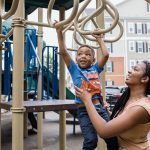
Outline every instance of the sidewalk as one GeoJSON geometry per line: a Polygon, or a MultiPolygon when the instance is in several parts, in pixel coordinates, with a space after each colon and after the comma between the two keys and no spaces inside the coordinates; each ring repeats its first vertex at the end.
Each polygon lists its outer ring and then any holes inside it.
{"type": "MultiPolygon", "coordinates": [[[[43,150],[59,150],[59,115],[54,112],[46,112],[45,114],[45,118],[43,122],[43,150]]],[[[67,124],[66,127],[66,133],[67,137],[66,144],[67,150],[81,150],[82,148],[83,136],[82,138],[81,131],[79,125],[76,125],[76,133],[77,134],[73,135],[73,125],[69,124],[67,124]]],[[[2,150],[11,150],[11,113],[9,112],[2,114],[2,150]]],[[[24,150],[37,150],[37,134],[33,134],[31,135],[24,139],[24,150]]]]}
{"type": "MultiPolygon", "coordinates": [[[[45,118],[43,122],[43,150],[59,150],[59,116],[57,113],[53,112],[46,112],[45,114],[45,118]]],[[[67,137],[66,144],[66,150],[81,150],[82,148],[83,136],[82,138],[81,131],[79,125],[76,125],[76,133],[77,134],[73,135],[73,125],[69,124],[67,124],[66,127],[66,133],[67,137]]],[[[11,130],[11,117],[12,117],[10,112],[6,112],[2,114],[2,136],[2,150],[11,150],[11,137],[12,139],[11,130]]],[[[24,140],[24,150],[37,150],[37,134],[31,134],[26,138],[24,140]]],[[[149,134],[149,141],[150,139],[150,132],[149,134]]],[[[29,127],[30,129],[30,126],[29,127]]]]}

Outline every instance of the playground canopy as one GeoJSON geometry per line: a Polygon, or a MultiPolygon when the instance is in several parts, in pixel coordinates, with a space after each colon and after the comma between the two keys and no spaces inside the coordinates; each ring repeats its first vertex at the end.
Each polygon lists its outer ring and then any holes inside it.
{"type": "MultiPolygon", "coordinates": [[[[38,0],[38,3],[37,0],[25,0],[25,11],[26,15],[28,15],[32,13],[35,9],[40,7],[43,8],[47,8],[50,0],[38,0]]],[[[63,6],[65,9],[66,10],[72,8],[73,4],[73,0],[56,0],[54,5],[53,9],[58,10],[59,10],[59,8],[63,6]]],[[[5,3],[6,10],[7,12],[10,8],[13,0],[6,0],[5,3]]],[[[81,2],[85,0],[79,0],[81,2]]]]}

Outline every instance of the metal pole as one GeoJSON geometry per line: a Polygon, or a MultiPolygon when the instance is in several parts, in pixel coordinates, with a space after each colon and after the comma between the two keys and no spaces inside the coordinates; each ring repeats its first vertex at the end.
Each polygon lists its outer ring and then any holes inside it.
{"type": "MultiPolygon", "coordinates": [[[[37,125],[38,129],[38,138],[37,136],[38,140],[37,138],[38,144],[38,149],[41,150],[43,149],[43,133],[42,135],[43,131],[43,112],[39,112],[38,115],[37,121],[38,127],[37,125]]],[[[42,26],[38,26],[38,34],[37,32],[38,44],[37,42],[38,46],[38,55],[41,62],[42,62],[42,56],[43,40],[43,28],[42,26]]],[[[42,87],[42,71],[41,69],[39,75],[38,80],[38,84],[37,95],[37,99],[40,100],[41,100],[42,90],[41,91],[42,87]]],[[[42,8],[38,8],[38,22],[43,22],[43,10],[42,8]]]]}
{"type": "MultiPolygon", "coordinates": [[[[26,111],[24,114],[24,137],[28,137],[28,114],[26,111]]],[[[27,101],[28,100],[28,96],[27,89],[28,88],[27,85],[28,87],[27,83],[28,85],[27,80],[28,79],[24,80],[24,101],[27,101]]],[[[25,67],[26,69],[26,64],[25,67]]]]}
{"type": "MultiPolygon", "coordinates": [[[[0,102],[1,100],[2,92],[1,94],[2,88],[2,50],[0,50],[0,102]]],[[[0,16],[1,16],[3,12],[4,8],[3,10],[4,6],[4,0],[0,0],[0,16]]],[[[1,150],[1,108],[0,110],[0,150],[1,150]]],[[[2,18],[0,17],[0,35],[2,32],[2,18]]],[[[3,46],[1,45],[0,45],[1,48],[3,46]]],[[[1,41],[1,37],[0,39],[1,41]]]]}
{"type": "MultiPolygon", "coordinates": [[[[28,112],[25,112],[24,115],[24,136],[25,138],[28,137],[28,112]]],[[[27,101],[28,99],[28,92],[27,94],[28,86],[28,82],[26,77],[24,80],[24,101],[27,101]]],[[[27,70],[27,64],[26,59],[24,65],[24,70],[28,71],[27,70]]],[[[26,20],[28,16],[25,16],[26,20]]]]}
{"type": "Polygon", "coordinates": [[[13,20],[13,28],[14,26],[13,39],[14,42],[13,47],[13,104],[11,109],[12,111],[12,150],[22,150],[24,149],[23,138],[23,119],[25,108],[24,110],[23,103],[23,96],[24,88],[23,90],[24,74],[24,22],[24,16],[25,18],[24,11],[24,0],[20,0],[18,8],[16,12],[15,17],[13,20]]]}
{"type": "MultiPolygon", "coordinates": [[[[103,99],[105,99],[105,71],[102,72],[104,73],[101,73],[100,77],[101,75],[100,79],[101,77],[101,83],[102,91],[103,99]]],[[[96,17],[96,21],[98,25],[102,28],[104,28],[104,13],[101,13],[100,15],[96,17]]],[[[96,149],[101,150],[106,150],[106,145],[103,139],[99,138],[98,144],[98,148],[96,149]]],[[[96,7],[99,7],[100,5],[100,1],[98,0],[96,0],[96,7]]],[[[101,56],[100,52],[98,50],[97,52],[97,58],[98,60],[101,56]]]]}
{"type": "MultiPolygon", "coordinates": [[[[59,120],[60,118],[59,133],[59,139],[60,143],[59,144],[59,149],[61,150],[65,150],[66,148],[66,115],[65,111],[61,111],[60,113],[60,117],[59,120]]],[[[59,67],[60,65],[59,70],[60,70],[59,74],[60,72],[59,77],[59,99],[64,100],[66,97],[65,79],[65,64],[63,59],[60,55],[60,63],[59,67]]],[[[60,9],[60,21],[64,19],[65,17],[65,10],[62,6],[60,9]]]]}

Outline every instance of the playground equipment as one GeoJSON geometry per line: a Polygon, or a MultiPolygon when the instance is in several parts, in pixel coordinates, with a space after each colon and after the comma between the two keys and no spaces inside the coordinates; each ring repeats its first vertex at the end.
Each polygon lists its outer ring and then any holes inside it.
{"type": "MultiPolygon", "coordinates": [[[[101,1],[101,6],[97,9],[90,15],[80,23],[80,29],[78,26],[78,19],[81,14],[85,8],[86,5],[84,5],[84,7],[79,10],[79,12],[74,21],[74,24],[77,31],[81,34],[86,35],[90,35],[94,33],[95,34],[106,33],[112,30],[116,25],[119,19],[119,15],[117,10],[116,9],[110,2],[106,1],[102,0],[104,1],[101,1]],[[98,29],[97,31],[85,31],[83,30],[86,23],[93,18],[97,16],[105,10],[103,9],[109,10],[109,6],[112,10],[113,10],[115,14],[114,21],[111,26],[107,29],[102,29],[98,26],[94,20],[94,19],[92,20],[95,24],[98,29]]],[[[107,11],[109,12],[111,11],[107,11]]]]}
{"type": "MultiPolygon", "coordinates": [[[[84,0],[77,0],[71,1],[73,0],[64,1],[56,0],[44,1],[39,1],[35,3],[34,0],[25,0],[27,1],[21,0],[14,0],[8,12],[4,14],[0,13],[1,19],[0,21],[7,19],[15,13],[13,17],[13,27],[5,36],[1,31],[0,35],[0,39],[1,49],[5,49],[2,44],[13,32],[13,53],[14,51],[13,58],[13,93],[12,102],[5,103],[1,103],[1,107],[12,111],[12,150],[23,150],[23,126],[24,112],[42,112],[46,111],[75,109],[79,106],[72,101],[65,101],[66,97],[65,78],[65,67],[64,63],[60,57],[60,69],[59,90],[59,99],[64,101],[57,101],[50,102],[40,101],[24,102],[24,96],[23,94],[24,88],[23,84],[24,80],[24,68],[28,67],[24,65],[24,45],[25,25],[38,25],[38,36],[37,43],[38,47],[38,54],[37,61],[39,65],[38,69],[39,77],[38,75],[37,99],[41,100],[42,96],[41,92],[42,86],[40,81],[42,80],[41,72],[42,64],[42,42],[43,44],[42,37],[42,27],[53,27],[53,23],[51,20],[52,8],[59,9],[60,11],[60,22],[55,25],[58,26],[63,26],[65,30],[63,31],[65,32],[69,29],[73,29],[81,35],[85,42],[85,38],[92,40],[90,36],[86,36],[91,34],[96,31],[85,31],[84,28],[85,24],[91,19],[96,28],[100,26],[94,21],[93,17],[97,17],[100,14],[105,10],[107,11],[114,20],[110,28],[106,29],[100,29],[96,34],[109,32],[111,30],[118,24],[121,27],[118,22],[118,14],[117,10],[113,7],[111,3],[105,0],[98,0],[101,4],[98,9],[95,10],[90,16],[79,19],[81,13],[92,0],[85,0],[85,3],[83,3],[83,7],[79,9],[79,2],[84,0]],[[38,7],[44,8],[48,6],[47,16],[48,24],[42,22],[42,16],[41,9],[39,9],[39,22],[32,22],[25,19],[25,3],[26,5],[26,12],[31,13],[31,11],[38,7]],[[69,18],[65,20],[64,17],[64,13],[65,9],[71,8],[73,5],[73,10],[69,18]],[[30,4],[33,2],[35,8],[32,8],[30,4]],[[16,139],[20,140],[16,144],[16,139]],[[73,23],[70,24],[71,20],[73,23]]],[[[66,121],[64,111],[60,115],[60,149],[65,150],[66,137],[65,136],[65,121],[66,121]]],[[[38,123],[38,141],[38,149],[43,149],[42,136],[42,114],[40,113],[38,115],[38,123]]],[[[119,37],[110,42],[118,41],[122,34],[122,28],[120,31],[119,37]]],[[[3,1],[1,0],[0,1],[1,10],[3,10],[3,1]]],[[[26,35],[28,38],[29,42],[31,41],[30,36],[26,35]]],[[[6,6],[11,4],[6,0],[6,6]]],[[[34,51],[35,52],[34,45],[31,44],[31,46],[34,51]]],[[[52,97],[57,95],[54,94],[52,97]]],[[[35,56],[37,53],[34,53],[35,56]]]]}
{"type": "MultiPolygon", "coordinates": [[[[67,24],[72,21],[75,17],[77,13],[79,4],[79,0],[73,0],[74,5],[73,3],[73,9],[71,14],[69,18],[59,22],[59,23],[56,24],[59,26],[61,26],[59,25],[63,26],[67,24]]],[[[54,26],[51,20],[51,14],[53,6],[54,6],[55,0],[52,0],[49,2],[47,14],[47,18],[48,22],[51,27],[55,27],[54,26]]]]}
{"type": "Polygon", "coordinates": [[[13,0],[10,10],[6,13],[1,15],[1,18],[6,20],[7,19],[13,15],[16,11],[19,3],[19,0],[13,0]]]}
{"type": "MultiPolygon", "coordinates": [[[[97,41],[92,36],[88,36],[94,33],[95,34],[104,34],[109,32],[113,30],[118,24],[120,31],[117,37],[116,37],[112,39],[104,39],[105,42],[115,42],[119,40],[122,37],[123,33],[123,27],[120,21],[119,20],[119,14],[117,10],[114,5],[110,2],[106,0],[101,0],[101,5],[90,15],[83,18],[79,19],[80,16],[91,1],[92,0],[85,0],[81,8],[76,12],[72,11],[75,13],[77,13],[75,18],[74,18],[70,24],[66,24],[73,18],[71,17],[69,18],[70,20],[64,20],[58,23],[56,23],[56,26],[63,26],[64,28],[64,34],[67,30],[71,29],[75,31],[74,32],[73,34],[75,42],[80,45],[85,44],[86,44],[86,39],[90,40],[91,41],[97,41]],[[104,29],[99,26],[94,19],[96,17],[102,13],[105,11],[111,16],[113,21],[109,27],[105,29],[104,27],[104,29]],[[85,24],[91,20],[97,30],[90,31],[88,30],[84,30],[85,24]],[[77,33],[78,33],[83,41],[83,44],[77,37],[77,33]],[[70,28],[73,27],[74,25],[74,28],[70,28]]],[[[52,7],[52,0],[50,6],[48,10],[48,22],[51,27],[53,27],[53,24],[51,20],[51,12],[49,9],[53,8],[52,7]]],[[[91,47],[95,48],[99,48],[99,47],[91,45],[91,47]]],[[[77,5],[76,3],[75,7],[77,5]]],[[[72,14],[73,16],[73,13],[72,14]]]]}
{"type": "Polygon", "coordinates": [[[150,0],[145,0],[146,2],[150,3],[150,0]]]}
{"type": "MultiPolygon", "coordinates": [[[[74,30],[74,38],[76,42],[80,45],[84,44],[83,43],[82,43],[78,40],[77,40],[76,36],[76,32],[78,32],[81,37],[81,34],[83,39],[84,37],[89,40],[91,41],[95,41],[95,39],[93,37],[87,36],[93,34],[93,33],[96,34],[102,34],[100,33],[104,34],[109,32],[115,28],[118,23],[120,29],[120,33],[119,33],[118,37],[117,37],[113,39],[104,39],[105,42],[115,42],[117,41],[122,37],[123,33],[123,27],[119,20],[119,14],[117,10],[113,5],[113,4],[106,0],[102,1],[101,0],[101,4],[99,8],[85,19],[78,25],[78,21],[79,15],[83,12],[84,8],[83,10],[84,7],[80,9],[78,14],[75,19],[74,24],[76,30],[74,30]],[[98,16],[99,13],[103,13],[101,12],[104,11],[105,9],[108,13],[114,20],[110,26],[109,28],[105,29],[100,28],[97,24],[94,19],[94,17],[98,16]],[[95,30],[91,31],[85,31],[84,28],[85,24],[90,20],[92,21],[94,25],[98,30],[94,31],[95,30]]],[[[83,40],[85,45],[86,44],[86,40],[83,40]]],[[[94,48],[98,48],[100,47],[91,46],[94,48]]]]}

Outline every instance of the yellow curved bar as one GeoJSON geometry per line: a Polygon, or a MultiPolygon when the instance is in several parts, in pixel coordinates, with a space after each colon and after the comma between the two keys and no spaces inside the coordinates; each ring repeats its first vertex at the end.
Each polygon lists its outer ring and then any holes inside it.
{"type": "MultiPolygon", "coordinates": [[[[103,41],[107,42],[111,42],[109,43],[114,42],[118,41],[122,36],[123,34],[123,27],[120,21],[117,22],[119,23],[117,23],[120,29],[119,35],[116,37],[112,39],[106,39],[103,41]]],[[[87,35],[84,35],[85,38],[92,41],[96,41],[95,38],[92,37],[87,35]]],[[[114,20],[115,16],[111,10],[109,10],[106,6],[107,11],[109,11],[109,13],[114,20]]]]}
{"type": "MultiPolygon", "coordinates": [[[[116,42],[117,41],[122,37],[123,33],[123,27],[120,21],[118,21],[118,25],[120,29],[120,32],[118,36],[113,39],[106,39],[103,41],[108,42],[116,42]]],[[[111,18],[115,18],[115,15],[110,11],[112,10],[108,10],[110,15],[113,17],[111,18]]],[[[107,8],[106,7],[106,9],[107,9],[107,8]]]]}
{"type": "MultiPolygon", "coordinates": [[[[80,9],[75,19],[74,20],[74,25],[76,29],[76,30],[82,34],[82,31],[80,32],[80,29],[78,25],[78,20],[79,16],[80,16],[87,6],[91,1],[92,0],[86,0],[83,5],[80,9]]],[[[95,15],[97,11],[98,13],[99,11],[99,9],[100,9],[100,12],[101,10],[101,9],[100,7],[98,10],[97,10],[91,15],[95,15]]],[[[87,18],[87,17],[86,16],[86,18],[87,18]]],[[[84,20],[83,19],[83,21],[84,21],[84,20]]],[[[81,25],[81,24],[80,23],[80,25],[81,25]]]]}
{"type": "Polygon", "coordinates": [[[13,34],[13,28],[4,36],[6,37],[0,40],[0,45],[9,37],[13,34]]]}
{"type": "Polygon", "coordinates": [[[79,42],[77,39],[77,34],[76,30],[74,30],[73,35],[75,42],[79,45],[87,44],[86,43],[86,41],[84,37],[83,38],[83,34],[82,36],[80,33],[78,33],[81,37],[84,43],[79,42]]]}
{"type": "MultiPolygon", "coordinates": [[[[103,41],[108,42],[115,42],[119,40],[123,34],[123,27],[120,21],[117,22],[119,23],[117,23],[120,29],[120,32],[118,36],[112,39],[106,39],[103,41]]],[[[107,7],[109,6],[106,6],[106,9],[110,15],[114,20],[115,16],[112,11],[107,7]]],[[[88,35],[84,35],[85,38],[92,41],[96,41],[95,38],[92,37],[88,35]]]]}
{"type": "MultiPolygon", "coordinates": [[[[77,13],[79,5],[79,0],[74,0],[72,13],[71,14],[68,19],[61,21],[56,24],[56,26],[63,26],[70,23],[75,17],[77,13]]],[[[55,0],[50,0],[48,7],[47,13],[47,17],[48,23],[50,26],[50,27],[54,27],[54,24],[51,20],[51,15],[53,6],[55,2],[55,0]]]]}
{"type": "MultiPolygon", "coordinates": [[[[83,21],[81,24],[81,29],[78,30],[78,28],[77,28],[78,32],[82,33],[80,34],[88,35],[93,33],[95,31],[83,31],[85,24],[90,20],[92,20],[92,22],[96,22],[94,20],[93,18],[97,16],[103,12],[105,7],[105,4],[103,0],[101,2],[101,4],[97,10],[95,11],[89,16],[84,20],[83,21]]],[[[98,28],[99,28],[97,24],[95,23],[95,24],[97,27],[98,28]]]]}
{"type": "MultiPolygon", "coordinates": [[[[105,1],[105,10],[107,10],[108,14],[110,14],[112,16],[110,13],[111,9],[114,11],[114,16],[116,17],[113,17],[114,20],[110,27],[106,29],[102,29],[99,27],[97,27],[101,30],[95,32],[94,30],[92,33],[97,34],[110,32],[114,27],[115,29],[115,25],[116,27],[118,20],[119,22],[119,14],[117,10],[113,5],[113,4],[108,1],[105,1]]],[[[81,29],[83,29],[84,26],[86,22],[83,24],[83,27],[81,25],[81,29]]]]}
{"type": "Polygon", "coordinates": [[[120,21],[119,20],[118,24],[120,28],[120,32],[118,36],[116,38],[112,39],[106,39],[103,41],[110,43],[118,41],[122,36],[123,34],[123,27],[120,21]]]}
{"type": "Polygon", "coordinates": [[[73,22],[71,22],[68,26],[68,24],[63,27],[65,28],[63,32],[64,33],[68,30],[73,26],[76,19],[77,19],[77,23],[79,23],[83,21],[86,17],[84,17],[78,20],[78,19],[80,15],[81,13],[82,15],[82,13],[87,6],[91,1],[92,0],[85,0],[83,4],[77,13],[75,18],[73,22]]]}
{"type": "MultiPolygon", "coordinates": [[[[76,43],[80,45],[86,44],[86,39],[85,41],[84,37],[89,40],[92,41],[96,41],[95,38],[91,37],[91,39],[88,35],[84,35],[84,36],[81,34],[79,34],[82,38],[84,42],[85,43],[80,43],[82,42],[77,40],[79,39],[76,37],[76,32],[78,31],[74,31],[74,32],[73,36],[76,43]]],[[[123,27],[120,21],[118,21],[118,24],[120,28],[120,32],[118,36],[112,39],[104,39],[105,42],[116,42],[117,41],[122,37],[123,33],[123,27]]],[[[109,13],[114,20],[115,16],[111,10],[107,10],[109,11],[109,13]]],[[[92,19],[91,20],[95,22],[93,22],[95,26],[96,28],[98,26],[96,22],[92,19]]],[[[99,48],[99,46],[90,46],[95,49],[99,48]]]]}
{"type": "MultiPolygon", "coordinates": [[[[80,29],[77,25],[77,23],[76,21],[75,24],[76,30],[82,34],[86,35],[90,35],[94,33],[95,34],[97,34],[106,33],[110,31],[116,26],[119,19],[119,14],[117,10],[113,5],[113,4],[105,0],[102,0],[102,5],[93,13],[85,19],[82,23],[81,27],[80,29]],[[107,5],[107,10],[110,15],[110,11],[109,6],[114,12],[115,16],[114,21],[111,26],[107,29],[101,29],[100,26],[98,31],[84,31],[83,29],[86,23],[90,20],[97,15],[98,11],[100,14],[102,11],[103,9],[104,11],[103,5],[105,5],[105,9],[107,5]]],[[[77,19],[75,20],[77,21],[77,19]]]]}
{"type": "Polygon", "coordinates": [[[1,18],[6,20],[7,19],[11,16],[14,15],[15,11],[16,12],[19,2],[19,0],[13,0],[10,10],[8,12],[1,16],[1,18]]]}
{"type": "Polygon", "coordinates": [[[74,20],[76,24],[77,22],[78,24],[78,19],[79,17],[88,5],[91,1],[92,0],[85,0],[83,4],[79,10],[74,20]]]}
{"type": "MultiPolygon", "coordinates": [[[[74,26],[74,22],[73,20],[70,24],[66,25],[64,25],[64,28],[63,33],[64,33],[68,30],[74,30],[74,28],[70,28],[74,26]]],[[[78,22],[81,23],[86,17],[84,17],[80,19],[79,20],[78,22]]]]}
{"type": "MultiPolygon", "coordinates": [[[[75,37],[78,35],[76,35],[77,31],[75,30],[74,29],[73,35],[75,42],[79,45],[81,45],[86,44],[86,40],[85,40],[84,36],[79,33],[78,33],[81,37],[83,39],[83,43],[80,42],[82,41],[76,40],[79,38],[75,37]]],[[[99,45],[96,46],[90,45],[93,49],[98,49],[99,47],[99,45]]]]}
{"type": "MultiPolygon", "coordinates": [[[[118,41],[122,36],[123,34],[123,27],[120,21],[118,21],[118,25],[120,29],[119,35],[117,37],[109,39],[104,39],[104,41],[110,43],[118,41]]],[[[84,35],[85,38],[91,41],[96,41],[95,38],[91,37],[93,36],[88,35],[84,35]]]]}
{"type": "MultiPolygon", "coordinates": [[[[85,38],[91,41],[96,41],[96,40],[93,36],[89,35],[84,35],[85,38]]],[[[99,27],[97,23],[95,22],[94,18],[91,18],[91,20],[96,28],[98,29],[99,27]]]]}

